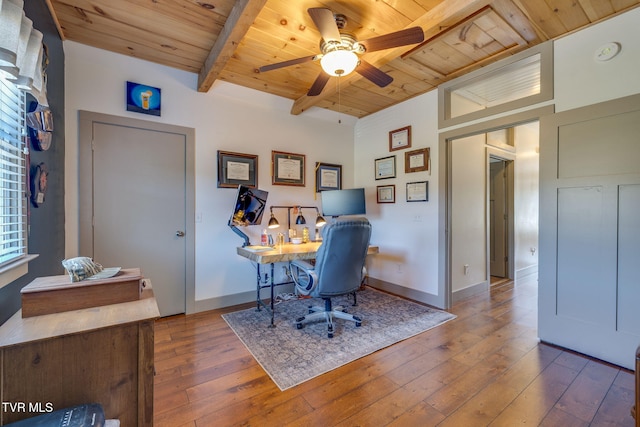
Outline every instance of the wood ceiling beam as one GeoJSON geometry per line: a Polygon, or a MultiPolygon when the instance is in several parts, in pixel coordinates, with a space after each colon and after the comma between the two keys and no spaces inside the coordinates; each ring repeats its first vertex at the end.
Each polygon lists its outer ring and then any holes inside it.
{"type": "MultiPolygon", "coordinates": [[[[455,22],[460,20],[474,12],[491,3],[491,0],[445,0],[419,18],[405,27],[408,28],[416,26],[420,26],[426,34],[431,31],[440,32],[442,22],[455,22]]],[[[333,91],[327,90],[328,84],[320,95],[311,97],[304,95],[295,101],[291,110],[291,114],[298,115],[304,111],[316,105],[327,97],[333,95],[333,91]]],[[[375,52],[366,56],[367,62],[377,66],[383,65],[399,56],[399,52],[408,48],[406,46],[397,48],[385,50],[381,52],[375,52]]],[[[363,77],[354,72],[345,77],[341,77],[341,85],[344,86],[363,77]]]]}
{"type": "Polygon", "coordinates": [[[53,20],[59,35],[62,41],[66,39],[60,23],[51,1],[52,0],[46,0],[46,4],[51,16],[53,20]]]}
{"type": "Polygon", "coordinates": [[[205,61],[203,66],[199,73],[198,80],[198,92],[207,92],[211,87],[220,74],[235,51],[238,45],[249,29],[264,6],[267,0],[239,0],[236,1],[222,30],[215,42],[205,61]]]}

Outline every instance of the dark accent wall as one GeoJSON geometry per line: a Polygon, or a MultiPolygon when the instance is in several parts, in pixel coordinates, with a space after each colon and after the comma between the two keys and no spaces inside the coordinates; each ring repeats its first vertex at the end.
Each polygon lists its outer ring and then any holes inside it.
{"type": "Polygon", "coordinates": [[[30,203],[29,253],[40,255],[29,264],[29,273],[8,285],[0,289],[0,325],[19,310],[21,305],[20,289],[37,277],[63,274],[64,270],[60,262],[64,259],[65,243],[64,174],[65,134],[64,97],[64,55],[62,43],[53,20],[47,7],[45,0],[29,0],[24,3],[25,14],[34,22],[34,27],[43,33],[45,43],[48,48],[49,62],[47,70],[48,82],[48,101],[54,117],[54,129],[51,147],[48,151],[37,151],[31,146],[30,168],[42,162],[47,165],[49,172],[45,202],[36,208],[30,203]]]}

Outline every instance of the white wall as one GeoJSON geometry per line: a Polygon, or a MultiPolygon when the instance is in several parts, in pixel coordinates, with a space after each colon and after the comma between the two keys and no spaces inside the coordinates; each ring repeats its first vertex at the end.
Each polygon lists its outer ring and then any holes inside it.
{"type": "Polygon", "coordinates": [[[367,215],[373,227],[372,241],[380,247],[380,254],[369,258],[369,275],[374,278],[398,285],[423,293],[438,295],[438,176],[436,171],[438,155],[437,112],[437,92],[433,91],[358,120],[355,132],[355,186],[367,188],[367,215]],[[405,173],[405,152],[424,147],[430,147],[431,165],[432,172],[421,172],[405,173]],[[389,132],[409,125],[412,131],[412,147],[407,149],[389,152],[389,132]],[[374,160],[391,155],[396,156],[396,179],[374,180],[374,160]],[[429,202],[406,202],[406,182],[428,181],[429,202]],[[392,204],[376,204],[376,186],[395,184],[396,202],[392,204]]]}
{"type": "Polygon", "coordinates": [[[514,243],[514,257],[516,278],[537,273],[538,257],[539,180],[539,122],[535,122],[521,125],[514,128],[514,139],[517,155],[515,160],[514,175],[514,226],[515,230],[514,243]]]}
{"type": "Polygon", "coordinates": [[[487,282],[487,240],[488,236],[486,232],[487,216],[487,181],[486,134],[481,134],[452,140],[451,171],[451,249],[451,277],[452,293],[472,286],[487,282]]]}
{"type": "Polygon", "coordinates": [[[579,107],[622,97],[640,92],[640,8],[636,8],[626,13],[560,39],[554,43],[554,85],[556,113],[579,107]],[[594,60],[594,53],[601,46],[609,42],[619,42],[622,48],[619,54],[610,61],[602,62],[594,60]]]}
{"type": "MultiPolygon", "coordinates": [[[[353,187],[354,167],[353,135],[356,118],[342,115],[339,125],[337,113],[315,108],[298,116],[289,114],[292,101],[219,81],[208,93],[196,92],[196,75],[125,56],[65,41],[66,147],[65,183],[66,227],[66,256],[78,256],[78,110],[85,110],[194,128],[196,137],[196,212],[202,215],[202,221],[196,224],[196,301],[255,291],[255,271],[251,264],[237,255],[234,248],[243,242],[226,226],[232,208],[235,189],[217,189],[217,149],[259,155],[259,188],[269,191],[268,206],[298,204],[319,206],[319,200],[315,200],[314,164],[318,161],[343,165],[343,182],[345,188],[353,187]],[[306,187],[271,186],[271,149],[306,155],[306,187]],[[155,117],[125,111],[125,86],[127,80],[162,88],[162,117],[155,117]]],[[[252,242],[258,242],[262,227],[248,227],[252,242]]],[[[280,216],[280,223],[286,223],[285,216],[280,216]]]]}

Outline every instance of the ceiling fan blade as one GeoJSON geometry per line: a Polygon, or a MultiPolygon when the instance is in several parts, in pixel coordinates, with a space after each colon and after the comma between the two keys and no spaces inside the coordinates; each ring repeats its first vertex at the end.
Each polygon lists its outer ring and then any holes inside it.
{"type": "Polygon", "coordinates": [[[371,52],[418,43],[424,42],[424,33],[421,27],[412,27],[410,28],[361,41],[358,43],[364,46],[367,52],[371,52]]]}
{"type": "Polygon", "coordinates": [[[306,96],[316,96],[320,95],[330,78],[328,74],[321,72],[318,76],[309,90],[306,96]]]}
{"type": "Polygon", "coordinates": [[[355,71],[372,82],[380,87],[385,87],[393,81],[392,77],[364,60],[360,60],[360,64],[356,67],[355,71]]]}
{"type": "Polygon", "coordinates": [[[281,62],[267,65],[258,68],[259,72],[264,72],[285,67],[298,64],[304,63],[310,61],[316,60],[316,59],[320,58],[320,55],[310,55],[312,56],[303,57],[291,60],[281,62]]]}
{"type": "Polygon", "coordinates": [[[339,30],[336,24],[333,12],[329,9],[325,8],[309,8],[308,12],[315,25],[318,29],[323,39],[328,42],[333,41],[340,42],[341,38],[339,30]]]}

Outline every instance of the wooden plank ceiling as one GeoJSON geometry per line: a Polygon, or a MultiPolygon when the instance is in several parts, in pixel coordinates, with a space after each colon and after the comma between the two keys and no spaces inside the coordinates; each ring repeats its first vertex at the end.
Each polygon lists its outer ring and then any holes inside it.
{"type": "Polygon", "coordinates": [[[298,114],[314,106],[362,117],[434,89],[441,83],[537,44],[590,25],[639,5],[639,0],[281,0],[47,0],[63,40],[69,40],[199,74],[197,91],[207,92],[217,79],[292,99],[292,114],[298,114]],[[260,73],[257,68],[270,64],[318,54],[321,37],[307,11],[310,7],[324,7],[347,17],[346,31],[355,35],[359,41],[420,25],[426,36],[422,44],[365,53],[360,57],[393,77],[392,83],[382,89],[355,72],[343,77],[332,77],[320,96],[306,96],[307,92],[321,71],[318,60],[260,73]]]}

